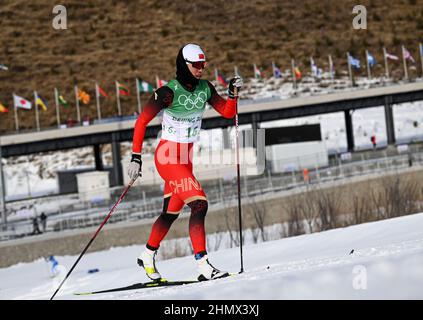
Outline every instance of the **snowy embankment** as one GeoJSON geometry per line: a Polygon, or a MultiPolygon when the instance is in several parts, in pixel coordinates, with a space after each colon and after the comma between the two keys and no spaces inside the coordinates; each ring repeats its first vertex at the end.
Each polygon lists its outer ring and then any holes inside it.
{"type": "MultiPolygon", "coordinates": [[[[142,250],[142,246],[115,248],[106,251],[87,254],[81,261],[58,295],[56,299],[172,299],[215,299],[220,300],[243,299],[423,299],[423,213],[413,215],[279,240],[244,246],[244,257],[245,273],[229,278],[207,282],[176,287],[144,289],[87,296],[76,296],[72,293],[104,289],[128,285],[148,280],[143,272],[136,264],[136,258],[142,250]],[[101,272],[91,274],[86,271],[97,267],[101,272]]],[[[20,264],[0,270],[0,299],[48,299],[57,287],[61,279],[48,277],[48,265],[41,259],[31,263],[20,264]]],[[[163,276],[173,280],[192,279],[196,276],[195,263],[192,256],[158,261],[158,266],[163,276]]],[[[209,253],[211,262],[217,267],[234,272],[239,270],[239,248],[232,248],[209,253]]],[[[60,264],[69,269],[76,259],[75,256],[57,257],[60,264]]]]}

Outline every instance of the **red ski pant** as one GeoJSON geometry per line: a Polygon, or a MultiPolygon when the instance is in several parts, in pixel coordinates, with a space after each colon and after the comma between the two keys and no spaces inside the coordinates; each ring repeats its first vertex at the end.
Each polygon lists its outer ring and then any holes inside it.
{"type": "Polygon", "coordinates": [[[161,140],[158,145],[155,152],[155,164],[159,174],[165,180],[164,193],[164,204],[162,213],[153,225],[149,240],[147,244],[150,249],[157,249],[165,236],[176,217],[169,217],[169,215],[178,215],[186,203],[191,209],[191,214],[189,224],[189,231],[191,240],[195,253],[206,252],[206,247],[204,222],[207,209],[207,198],[200,184],[193,174],[192,158],[193,154],[193,143],[178,143],[166,140],[161,140]]]}

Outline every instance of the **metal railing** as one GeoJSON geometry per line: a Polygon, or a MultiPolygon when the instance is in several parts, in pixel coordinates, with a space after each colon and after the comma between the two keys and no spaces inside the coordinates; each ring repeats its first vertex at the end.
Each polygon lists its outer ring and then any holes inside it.
{"type": "MultiPolygon", "coordinates": [[[[417,152],[372,159],[364,159],[347,163],[340,161],[324,168],[309,169],[305,178],[303,170],[274,174],[269,168],[260,176],[242,176],[242,196],[244,200],[255,196],[291,190],[310,184],[322,184],[329,183],[334,181],[373,174],[384,174],[404,169],[410,167],[423,166],[423,152],[417,152]]],[[[54,232],[98,226],[103,220],[105,215],[118,195],[113,195],[109,203],[94,206],[88,203],[80,203],[63,207],[56,215],[49,215],[45,232],[54,232]]],[[[114,215],[110,218],[109,223],[137,221],[154,217],[161,213],[163,204],[162,191],[158,188],[150,193],[148,197],[140,197],[140,190],[142,193],[142,187],[133,187],[132,195],[122,202],[114,215]]],[[[235,180],[229,181],[219,180],[204,182],[203,187],[206,191],[211,210],[223,203],[235,202],[237,196],[235,180]]],[[[0,233],[0,240],[6,240],[28,236],[33,234],[33,225],[30,219],[9,222],[8,228],[0,233]]],[[[114,193],[119,193],[121,188],[114,188],[114,193]]]]}

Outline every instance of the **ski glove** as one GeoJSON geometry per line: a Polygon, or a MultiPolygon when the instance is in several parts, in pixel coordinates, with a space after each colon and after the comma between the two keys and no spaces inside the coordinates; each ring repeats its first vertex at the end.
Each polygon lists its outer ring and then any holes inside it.
{"type": "Polygon", "coordinates": [[[241,77],[237,76],[236,76],[230,80],[228,90],[228,96],[233,99],[237,97],[241,88],[243,85],[243,81],[241,77]],[[237,92],[235,95],[235,86],[237,88],[237,92]]]}
{"type": "Polygon", "coordinates": [[[141,172],[142,164],[141,155],[139,154],[132,154],[131,160],[128,166],[128,174],[131,180],[134,179],[134,181],[137,177],[142,175],[141,172]]]}

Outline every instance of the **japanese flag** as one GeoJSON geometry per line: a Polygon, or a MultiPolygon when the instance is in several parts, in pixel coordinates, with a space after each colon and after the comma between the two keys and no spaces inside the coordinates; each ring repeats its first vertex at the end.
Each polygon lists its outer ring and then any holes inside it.
{"type": "Polygon", "coordinates": [[[26,100],[26,99],[21,97],[14,94],[13,93],[14,103],[15,108],[31,109],[32,107],[32,105],[30,101],[26,100]]]}

